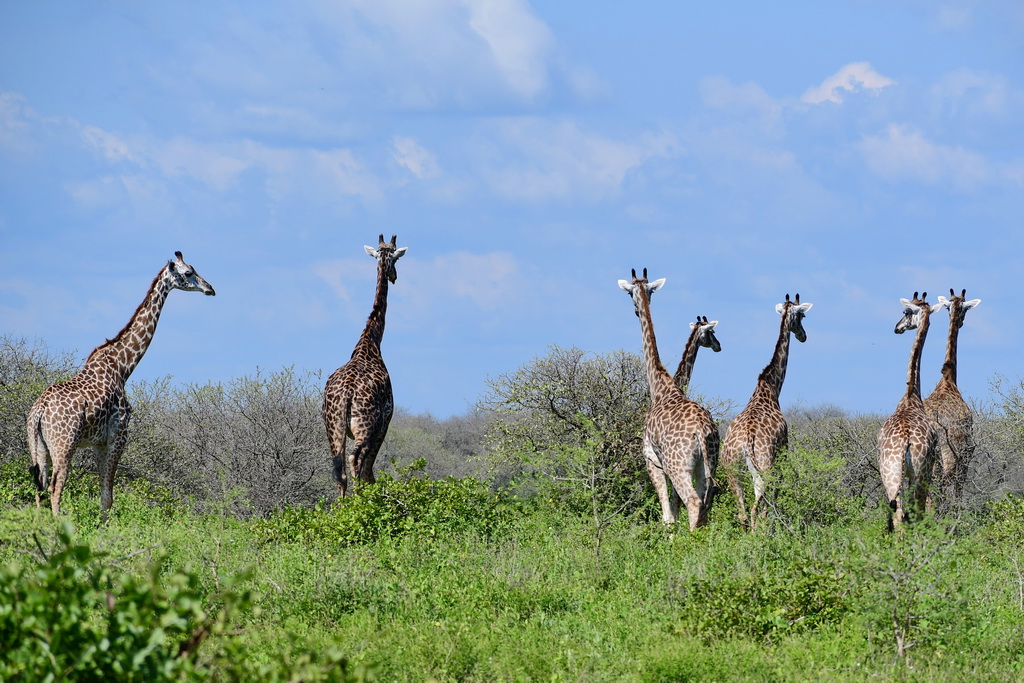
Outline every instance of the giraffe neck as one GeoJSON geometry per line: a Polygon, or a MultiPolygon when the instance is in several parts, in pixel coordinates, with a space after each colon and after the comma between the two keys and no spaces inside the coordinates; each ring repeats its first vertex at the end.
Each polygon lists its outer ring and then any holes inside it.
{"type": "Polygon", "coordinates": [[[921,401],[921,389],[920,372],[921,360],[925,340],[930,324],[930,312],[925,304],[923,317],[917,331],[912,349],[908,367],[907,390],[906,396],[915,398],[921,401]]]}
{"type": "Polygon", "coordinates": [[[957,351],[959,327],[957,320],[960,312],[952,307],[950,309],[950,324],[947,342],[946,354],[941,373],[944,378],[955,385],[957,381],[957,351]]]}
{"type": "Polygon", "coordinates": [[[788,307],[783,315],[779,337],[771,360],[761,373],[759,380],[768,385],[777,401],[780,395],[786,374],[790,344],[789,315],[788,307]]]}
{"type": "Polygon", "coordinates": [[[641,287],[639,294],[641,298],[640,313],[641,328],[645,366],[652,403],[658,398],[673,387],[672,378],[661,363],[650,313],[650,305],[648,292],[641,287]]]}
{"type": "Polygon", "coordinates": [[[374,302],[364,330],[357,345],[357,350],[361,347],[368,347],[379,351],[385,327],[385,321],[387,305],[388,283],[385,263],[381,259],[378,263],[378,271],[374,302]]]}
{"type": "Polygon", "coordinates": [[[166,265],[153,281],[146,296],[124,328],[114,337],[95,349],[86,361],[85,367],[95,367],[101,365],[113,370],[120,383],[124,384],[141,360],[152,341],[162,309],[173,286],[171,278],[166,265]]]}
{"type": "Polygon", "coordinates": [[[698,337],[702,328],[698,324],[691,332],[678,367],[673,377],[673,381],[676,387],[685,394],[690,381],[696,356],[699,350],[698,337]]]}

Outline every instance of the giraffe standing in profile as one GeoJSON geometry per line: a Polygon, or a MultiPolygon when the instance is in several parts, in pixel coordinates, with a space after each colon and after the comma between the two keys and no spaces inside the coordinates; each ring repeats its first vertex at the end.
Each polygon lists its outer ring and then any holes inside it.
{"type": "Polygon", "coordinates": [[[687,393],[697,353],[700,347],[709,348],[716,353],[721,351],[721,346],[715,335],[714,330],[719,321],[708,321],[706,316],[702,317],[698,316],[695,322],[689,323],[691,332],[673,379],[675,385],[683,394],[687,393]]]}
{"type": "Polygon", "coordinates": [[[938,384],[924,402],[925,411],[939,426],[939,457],[936,462],[934,476],[937,486],[942,490],[952,489],[952,501],[960,500],[966,480],[967,470],[974,453],[973,430],[973,415],[957,387],[957,350],[959,329],[963,326],[966,312],[981,304],[981,299],[966,300],[966,289],[958,296],[950,288],[950,298],[937,297],[938,303],[949,310],[950,322],[945,359],[938,384]]]}
{"type": "Polygon", "coordinates": [[[79,372],[72,379],[49,386],[36,401],[27,416],[27,433],[30,455],[30,470],[37,488],[36,503],[41,506],[40,493],[48,488],[53,515],[59,515],[61,498],[74,452],[79,447],[93,447],[101,489],[101,520],[106,521],[112,503],[115,472],[126,441],[131,411],[125,392],[126,381],[141,360],[152,341],[161,312],[167,297],[172,290],[195,291],[212,297],[216,291],[192,267],[184,262],[181,252],[175,252],[176,260],[169,261],[155,277],[145,297],[125,327],[113,338],[94,349],[79,372]],[[48,471],[48,460],[52,462],[52,479],[48,471]]]}
{"type": "Polygon", "coordinates": [[[680,391],[660,361],[650,311],[650,295],[664,284],[665,280],[661,279],[649,283],[646,268],[639,279],[633,269],[631,282],[618,280],[619,287],[631,296],[641,327],[645,366],[651,399],[643,434],[643,447],[647,471],[661,503],[663,523],[671,524],[677,522],[680,500],[686,505],[691,531],[706,524],[708,512],[714,498],[713,479],[719,445],[718,430],[709,412],[680,391]]]}
{"type": "Polygon", "coordinates": [[[341,499],[347,494],[349,472],[354,479],[372,484],[376,481],[373,471],[374,461],[386,435],[394,408],[391,380],[382,357],[380,346],[384,331],[387,304],[388,282],[395,283],[397,279],[396,262],[407,252],[407,247],[396,247],[396,234],[388,244],[381,233],[377,249],[365,245],[365,252],[378,261],[376,290],[371,313],[349,361],[330,376],[325,387],[322,412],[332,455],[334,473],[341,499]],[[346,438],[353,439],[352,448],[346,453],[346,438]]]}
{"type": "MultiPolygon", "coordinates": [[[[755,389],[747,405],[729,426],[722,447],[722,463],[727,469],[727,476],[739,509],[739,519],[745,526],[748,522],[744,492],[740,476],[741,464],[749,471],[753,480],[754,500],[750,510],[749,524],[752,530],[756,524],[759,504],[764,496],[765,488],[763,473],[771,468],[778,453],[788,446],[788,426],[780,407],[779,398],[787,370],[791,332],[801,343],[807,340],[802,320],[813,304],[800,302],[799,293],[792,302],[787,294],[784,303],[777,304],[776,310],[781,316],[780,332],[771,361],[759,375],[755,389]]],[[[761,508],[761,515],[766,514],[766,508],[761,508]]]]}
{"type": "Polygon", "coordinates": [[[904,480],[919,513],[925,509],[931,475],[939,440],[938,428],[926,412],[920,389],[920,368],[922,352],[930,323],[930,314],[942,307],[942,303],[931,306],[926,302],[927,292],[919,297],[916,291],[913,300],[900,299],[905,313],[893,330],[897,335],[917,328],[917,333],[912,347],[907,374],[907,388],[895,411],[883,424],[878,434],[879,468],[886,497],[890,510],[888,521],[889,531],[908,519],[900,493],[904,480]]]}

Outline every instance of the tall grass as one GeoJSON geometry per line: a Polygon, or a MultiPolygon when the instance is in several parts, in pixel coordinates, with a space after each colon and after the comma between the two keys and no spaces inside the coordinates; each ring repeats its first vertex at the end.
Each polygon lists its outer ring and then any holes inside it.
{"type": "MultiPolygon", "coordinates": [[[[384,479],[357,499],[248,522],[217,511],[203,513],[138,482],[120,488],[109,525],[97,527],[95,482],[75,477],[66,497],[67,519],[76,530],[66,541],[47,511],[38,512],[22,494],[0,506],[0,559],[10,572],[39,575],[64,542],[89,551],[89,569],[60,575],[70,583],[103,571],[111,586],[138,586],[154,575],[154,590],[188,584],[202,613],[182,614],[183,627],[159,643],[170,662],[204,619],[223,613],[223,626],[198,646],[188,667],[168,668],[168,679],[377,680],[860,680],[870,678],[918,680],[1019,680],[1024,673],[1024,501],[1012,497],[976,513],[927,520],[896,535],[884,535],[881,510],[836,501],[834,491],[820,500],[779,497],[764,532],[750,535],[739,530],[728,498],[715,507],[709,527],[692,535],[637,514],[597,530],[587,515],[542,496],[528,501],[499,496],[467,480],[432,481],[416,475],[384,479]],[[350,524],[376,516],[390,520],[361,541],[349,534],[350,524]]],[[[82,622],[100,629],[106,616],[105,592],[77,592],[42,582],[32,590],[77,600],[82,622]]],[[[809,471],[805,460],[791,470],[812,479],[835,465],[824,458],[809,471]]],[[[5,484],[21,474],[4,470],[5,484]]],[[[12,629],[4,639],[29,637],[12,629]]]]}

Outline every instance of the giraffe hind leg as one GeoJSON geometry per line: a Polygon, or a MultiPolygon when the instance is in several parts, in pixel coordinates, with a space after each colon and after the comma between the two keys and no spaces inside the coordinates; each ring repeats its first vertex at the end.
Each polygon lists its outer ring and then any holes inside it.
{"type": "Polygon", "coordinates": [[[73,450],[69,448],[66,452],[62,451],[55,454],[53,465],[53,473],[49,483],[49,492],[50,496],[51,510],[55,518],[60,516],[60,504],[63,491],[69,473],[70,461],[73,450]]]}

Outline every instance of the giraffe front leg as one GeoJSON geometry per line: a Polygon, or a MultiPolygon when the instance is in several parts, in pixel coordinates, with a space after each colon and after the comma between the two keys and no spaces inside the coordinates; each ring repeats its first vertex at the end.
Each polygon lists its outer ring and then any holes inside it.
{"type": "Polygon", "coordinates": [[[117,436],[113,444],[105,448],[97,448],[97,465],[101,488],[100,510],[101,514],[100,518],[101,524],[106,523],[112,506],[114,484],[117,468],[126,443],[127,429],[123,429],[117,436]]]}

